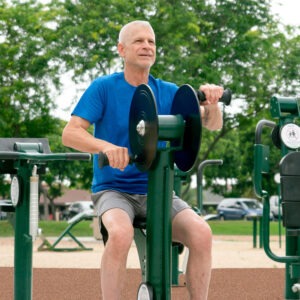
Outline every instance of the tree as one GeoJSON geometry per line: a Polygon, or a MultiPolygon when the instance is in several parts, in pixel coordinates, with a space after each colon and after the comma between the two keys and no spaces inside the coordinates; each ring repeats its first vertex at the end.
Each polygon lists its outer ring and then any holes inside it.
{"type": "Polygon", "coordinates": [[[224,115],[224,128],[215,134],[203,131],[202,148],[195,169],[202,160],[209,158],[222,158],[227,174],[225,179],[229,177],[238,177],[238,184],[232,193],[249,194],[252,187],[251,175],[252,171],[254,134],[257,121],[263,118],[269,118],[269,100],[272,94],[279,92],[292,96],[299,87],[299,82],[295,81],[299,72],[299,37],[289,38],[279,30],[276,18],[271,14],[269,0],[257,1],[253,0],[241,1],[216,0],[211,4],[204,1],[179,0],[147,1],[134,0],[129,3],[121,0],[103,1],[92,1],[83,0],[75,2],[66,1],[64,5],[64,17],[57,28],[63,41],[59,57],[64,61],[67,70],[74,70],[74,79],[90,78],[109,73],[120,66],[116,51],[116,39],[121,26],[134,19],[142,19],[149,20],[154,28],[157,38],[157,61],[152,70],[153,75],[181,84],[188,83],[197,88],[201,82],[212,82],[222,84],[232,89],[234,99],[233,106],[241,102],[242,110],[234,114],[226,109],[224,115]],[[224,153],[223,144],[233,150],[224,153]]]}
{"type": "Polygon", "coordinates": [[[204,130],[201,149],[197,163],[208,158],[223,158],[224,179],[233,176],[238,178],[237,190],[240,194],[248,193],[251,187],[252,157],[252,148],[255,128],[257,121],[263,118],[270,118],[269,109],[269,99],[274,92],[293,96],[299,88],[299,40],[299,36],[293,34],[293,28],[287,28],[288,34],[280,32],[276,18],[270,13],[270,4],[268,0],[257,1],[253,0],[217,0],[213,2],[185,0],[150,0],[146,2],[141,0],[126,1],[122,0],[94,0],[62,1],[54,0],[44,3],[32,0],[19,2],[15,0],[11,2],[0,0],[0,50],[1,54],[0,63],[0,105],[5,108],[6,115],[2,114],[0,122],[0,132],[2,136],[43,136],[60,135],[56,130],[57,123],[49,115],[55,104],[51,96],[51,88],[60,89],[60,75],[65,72],[72,72],[74,82],[89,81],[94,78],[120,69],[122,63],[117,54],[116,48],[118,32],[125,23],[134,19],[149,20],[154,27],[157,37],[157,62],[152,70],[152,75],[181,84],[188,83],[197,89],[201,82],[214,82],[231,88],[234,100],[231,108],[224,111],[224,127],[220,132],[210,133],[204,130]],[[242,107],[237,113],[231,111],[238,105],[242,107]]]}
{"type": "MultiPolygon", "coordinates": [[[[51,115],[51,111],[55,108],[55,102],[53,98],[54,90],[60,88],[60,62],[56,59],[54,51],[56,43],[56,20],[60,15],[59,6],[55,7],[55,3],[43,4],[38,1],[10,1],[0,0],[0,73],[0,104],[1,108],[0,129],[0,137],[48,137],[53,152],[66,152],[65,148],[61,146],[60,137],[64,123],[51,115]]],[[[49,163],[46,179],[58,176],[61,180],[68,178],[71,182],[71,186],[77,185],[89,188],[87,177],[91,178],[89,167],[81,168],[78,162],[65,164],[61,163],[49,163]],[[85,172],[89,173],[81,180],[75,177],[85,172]]],[[[4,198],[9,197],[9,185],[7,181],[3,181],[5,175],[0,175],[2,179],[0,183],[1,196],[4,198]]],[[[50,186],[49,195],[61,196],[63,190],[56,188],[48,182],[50,186]]]]}
{"type": "Polygon", "coordinates": [[[1,55],[0,64],[1,75],[0,76],[0,105],[2,109],[1,119],[0,134],[3,137],[23,137],[27,136],[34,137],[45,135],[53,130],[53,123],[50,117],[50,111],[54,106],[54,102],[51,96],[51,87],[59,88],[59,75],[57,71],[59,66],[54,63],[51,51],[48,51],[50,45],[55,37],[54,31],[49,24],[53,19],[57,13],[55,10],[45,9],[44,5],[35,1],[12,1],[9,5],[7,1],[0,0],[0,14],[1,18],[0,27],[0,51],[1,55]]]}

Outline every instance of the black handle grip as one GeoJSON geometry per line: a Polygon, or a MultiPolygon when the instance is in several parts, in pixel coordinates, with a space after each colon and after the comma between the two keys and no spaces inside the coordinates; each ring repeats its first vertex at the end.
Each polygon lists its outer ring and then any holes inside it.
{"type": "MultiPolygon", "coordinates": [[[[106,154],[102,152],[99,152],[98,157],[98,164],[99,168],[102,168],[106,166],[109,166],[109,160],[106,154]]],[[[129,164],[131,164],[135,162],[134,157],[133,159],[130,155],[129,160],[129,164]]]]}
{"type": "Polygon", "coordinates": [[[102,167],[107,166],[109,165],[109,161],[107,155],[105,153],[101,152],[100,152],[98,156],[98,164],[99,168],[104,168],[102,167]]]}
{"type": "Polygon", "coordinates": [[[87,153],[66,153],[66,159],[69,160],[87,160],[87,161],[91,160],[91,154],[87,153]]]}
{"type": "MultiPolygon", "coordinates": [[[[222,96],[219,100],[219,102],[223,102],[226,106],[230,105],[232,96],[232,93],[230,89],[225,89],[222,96]]],[[[202,102],[206,101],[206,97],[204,93],[202,91],[198,90],[197,91],[197,96],[199,101],[202,102]]]]}

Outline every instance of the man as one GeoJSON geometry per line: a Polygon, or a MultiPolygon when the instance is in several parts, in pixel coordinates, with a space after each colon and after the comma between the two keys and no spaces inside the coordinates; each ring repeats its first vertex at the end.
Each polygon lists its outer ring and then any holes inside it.
{"type": "MultiPolygon", "coordinates": [[[[136,215],[146,216],[147,173],[138,171],[135,165],[129,165],[129,156],[128,119],[131,100],[137,86],[141,84],[148,84],[154,92],[159,115],[169,114],[173,98],[178,88],[175,84],[156,79],[150,75],[150,68],[155,63],[156,53],[155,35],[150,23],[143,21],[133,21],[122,28],[119,35],[118,52],[124,63],[124,72],[117,73],[97,78],[87,89],[76,106],[69,122],[62,133],[62,140],[64,145],[81,151],[94,153],[94,171],[92,187],[93,198],[97,212],[108,232],[108,238],[101,262],[101,281],[103,300],[121,299],[121,290],[124,283],[127,257],[134,235],[132,223],[136,215]],[[109,160],[110,167],[105,167],[100,170],[97,165],[98,152],[104,152],[109,160]],[[92,123],[95,127],[93,136],[88,133],[87,129],[92,123]]],[[[211,253],[212,235],[208,224],[200,217],[182,200],[174,195],[172,213],[172,238],[189,248],[189,258],[186,275],[187,286],[191,299],[207,299],[211,267],[211,253]]],[[[204,126],[211,130],[221,129],[222,125],[222,115],[217,103],[223,92],[221,87],[206,84],[199,88],[206,94],[207,102],[201,108],[204,126]]]]}

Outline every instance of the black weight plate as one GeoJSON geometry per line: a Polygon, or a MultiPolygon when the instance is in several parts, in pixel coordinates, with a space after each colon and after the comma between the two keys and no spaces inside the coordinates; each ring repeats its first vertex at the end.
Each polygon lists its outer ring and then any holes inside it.
{"type": "MultiPolygon", "coordinates": [[[[180,114],[185,121],[185,125],[183,141],[181,148],[181,150],[175,152],[174,155],[175,162],[177,166],[181,171],[186,172],[190,170],[194,165],[196,161],[200,148],[201,143],[202,127],[200,109],[196,92],[190,85],[186,84],[181,86],[175,94],[171,110],[171,114],[174,115],[180,114]]],[[[172,146],[176,147],[180,147],[181,140],[172,142],[172,146]]]]}
{"type": "Polygon", "coordinates": [[[155,97],[150,87],[146,83],[138,86],[133,96],[130,109],[129,120],[129,137],[131,152],[133,156],[133,160],[140,171],[144,171],[148,170],[156,156],[158,137],[158,119],[156,106],[155,97]],[[139,134],[137,130],[137,126],[141,121],[145,121],[145,131],[144,135],[139,134]]]}
{"type": "Polygon", "coordinates": [[[280,130],[280,126],[278,125],[276,125],[273,129],[271,133],[271,138],[273,142],[273,143],[277,148],[281,149],[281,145],[280,130]]]}

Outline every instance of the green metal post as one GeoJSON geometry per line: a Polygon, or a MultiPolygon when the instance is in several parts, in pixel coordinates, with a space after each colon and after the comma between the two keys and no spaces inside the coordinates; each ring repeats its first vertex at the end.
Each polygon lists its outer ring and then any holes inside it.
{"type": "Polygon", "coordinates": [[[203,178],[203,169],[208,165],[221,165],[223,164],[223,160],[206,160],[202,162],[201,162],[198,168],[197,175],[197,204],[201,214],[203,214],[203,188],[202,184],[203,178]]]}
{"type": "Polygon", "coordinates": [[[14,300],[28,300],[32,299],[32,239],[29,233],[29,186],[30,184],[29,179],[31,175],[31,169],[29,165],[20,166],[18,169],[18,175],[20,179],[21,185],[22,195],[20,202],[15,211],[16,215],[15,222],[15,234],[14,257],[14,300]]]}
{"type": "Polygon", "coordinates": [[[262,248],[263,246],[263,236],[262,221],[262,217],[260,217],[259,220],[259,247],[262,248]]]}
{"type": "Polygon", "coordinates": [[[147,262],[146,281],[152,286],[154,293],[154,300],[166,300],[170,299],[171,289],[171,235],[172,230],[171,225],[171,205],[173,189],[174,167],[173,168],[174,162],[173,157],[167,148],[158,151],[154,162],[149,171],[149,181],[147,207],[147,262]]]}
{"type": "MultiPolygon", "coordinates": [[[[179,283],[178,276],[179,278],[179,245],[172,245],[172,255],[171,253],[172,261],[172,285],[178,285],[179,283]]],[[[177,196],[178,194],[179,198],[181,194],[181,178],[180,173],[182,172],[178,169],[175,169],[174,182],[174,190],[177,196]]]]}
{"type": "Polygon", "coordinates": [[[278,184],[278,226],[279,242],[279,246],[281,249],[282,243],[282,235],[281,228],[282,230],[281,223],[282,219],[281,214],[281,199],[280,184],[278,184]]]}
{"type": "Polygon", "coordinates": [[[202,184],[198,185],[200,184],[197,184],[197,205],[199,210],[202,215],[203,212],[203,188],[202,184]]]}
{"type": "MultiPolygon", "coordinates": [[[[292,286],[298,282],[298,278],[293,276],[293,272],[292,272],[294,264],[295,263],[291,263],[287,262],[286,264],[285,273],[285,279],[286,277],[285,286],[285,298],[286,300],[295,299],[299,299],[299,292],[295,293],[292,289],[292,286]]],[[[298,237],[296,236],[289,236],[289,229],[286,229],[286,256],[295,255],[299,255],[297,248],[297,243],[298,237]]]]}
{"type": "Polygon", "coordinates": [[[253,219],[253,248],[256,248],[257,246],[257,219],[255,216],[253,219]]]}
{"type": "Polygon", "coordinates": [[[172,266],[171,271],[172,285],[178,285],[179,283],[178,277],[179,277],[179,257],[180,253],[179,244],[177,245],[172,245],[172,254],[171,252],[172,266]]]}

